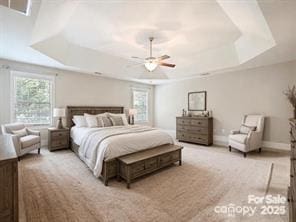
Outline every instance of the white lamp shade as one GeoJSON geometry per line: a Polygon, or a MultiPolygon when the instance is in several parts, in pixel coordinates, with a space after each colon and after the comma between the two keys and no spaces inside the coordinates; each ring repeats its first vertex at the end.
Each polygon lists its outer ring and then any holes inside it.
{"type": "Polygon", "coordinates": [[[65,109],[63,108],[54,108],[53,112],[53,116],[56,117],[65,117],[65,109]]]}
{"type": "Polygon", "coordinates": [[[158,64],[154,62],[149,61],[144,64],[147,70],[151,72],[155,70],[158,64]]]}
{"type": "Polygon", "coordinates": [[[129,109],[129,115],[136,115],[137,113],[137,109],[129,109]]]}

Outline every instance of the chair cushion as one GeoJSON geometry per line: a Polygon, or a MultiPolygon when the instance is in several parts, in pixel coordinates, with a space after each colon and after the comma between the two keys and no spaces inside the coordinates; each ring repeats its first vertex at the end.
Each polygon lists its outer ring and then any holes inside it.
{"type": "Polygon", "coordinates": [[[229,135],[229,139],[230,139],[239,143],[245,144],[246,142],[247,135],[245,134],[235,134],[233,135],[229,135]]]}
{"type": "Polygon", "coordinates": [[[23,148],[27,148],[33,145],[40,143],[41,139],[40,140],[40,136],[32,135],[27,135],[29,136],[25,136],[20,138],[21,146],[23,148]]]}
{"type": "Polygon", "coordinates": [[[12,130],[12,132],[15,136],[16,135],[20,137],[23,137],[28,135],[27,130],[26,128],[22,128],[24,129],[16,130],[12,130]]]}
{"type": "Polygon", "coordinates": [[[256,130],[256,126],[249,126],[242,124],[239,131],[241,134],[247,134],[251,131],[255,131],[256,130]]]}

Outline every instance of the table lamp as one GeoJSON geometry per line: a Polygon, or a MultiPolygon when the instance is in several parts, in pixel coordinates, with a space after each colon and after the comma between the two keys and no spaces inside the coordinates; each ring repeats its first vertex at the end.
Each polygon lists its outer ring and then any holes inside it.
{"type": "Polygon", "coordinates": [[[58,129],[63,129],[62,118],[63,117],[65,117],[65,109],[63,108],[54,108],[53,112],[53,116],[59,119],[58,120],[56,127],[58,129]]]}

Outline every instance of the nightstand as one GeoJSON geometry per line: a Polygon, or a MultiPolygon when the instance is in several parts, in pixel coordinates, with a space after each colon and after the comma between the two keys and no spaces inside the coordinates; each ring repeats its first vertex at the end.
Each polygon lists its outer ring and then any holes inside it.
{"type": "Polygon", "coordinates": [[[51,151],[62,149],[69,148],[69,142],[70,132],[69,128],[58,129],[56,128],[48,128],[48,149],[51,151]]]}

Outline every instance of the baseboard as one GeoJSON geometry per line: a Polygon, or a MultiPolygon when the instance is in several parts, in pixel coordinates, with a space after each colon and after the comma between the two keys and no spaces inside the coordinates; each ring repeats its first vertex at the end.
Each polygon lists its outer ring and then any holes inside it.
{"type": "MultiPolygon", "coordinates": [[[[263,141],[262,146],[264,148],[269,148],[281,150],[290,150],[290,144],[284,143],[275,142],[271,141],[263,141]]],[[[215,135],[213,137],[214,142],[213,140],[214,145],[223,146],[227,147],[228,145],[228,138],[227,136],[215,135]]],[[[176,139],[176,131],[174,130],[165,130],[161,129],[166,132],[170,135],[175,139],[176,139]]]]}
{"type": "Polygon", "coordinates": [[[269,141],[263,141],[262,147],[263,146],[265,148],[270,148],[284,150],[289,150],[291,149],[291,145],[290,144],[282,143],[275,142],[269,141]]]}
{"type": "Polygon", "coordinates": [[[47,146],[48,144],[48,143],[47,139],[41,139],[41,146],[44,147],[42,146],[47,146]]]}

